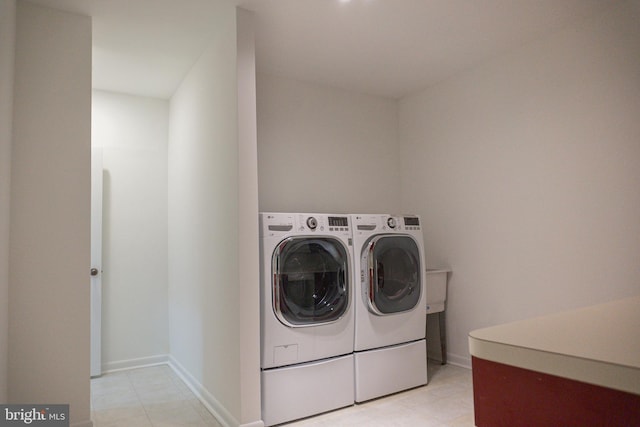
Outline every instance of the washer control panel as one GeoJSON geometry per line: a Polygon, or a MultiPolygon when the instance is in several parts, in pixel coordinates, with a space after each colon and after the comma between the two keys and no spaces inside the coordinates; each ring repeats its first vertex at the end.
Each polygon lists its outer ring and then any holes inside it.
{"type": "Polygon", "coordinates": [[[350,230],[350,222],[348,216],[312,214],[299,214],[298,221],[297,231],[302,232],[306,231],[309,232],[344,232],[348,233],[350,230]]]}
{"type": "Polygon", "coordinates": [[[301,213],[297,214],[285,213],[261,213],[260,218],[260,229],[262,237],[273,236],[281,236],[293,233],[307,233],[311,234],[320,233],[326,233],[336,235],[350,236],[351,232],[351,220],[349,216],[345,215],[301,213]]]}

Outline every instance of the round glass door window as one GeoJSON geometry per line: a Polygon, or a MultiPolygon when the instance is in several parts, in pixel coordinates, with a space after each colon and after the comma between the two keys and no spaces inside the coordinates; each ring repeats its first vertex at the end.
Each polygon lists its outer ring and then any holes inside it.
{"type": "Polygon", "coordinates": [[[283,241],[275,250],[272,258],[273,286],[273,308],[278,319],[287,326],[309,326],[332,322],[341,318],[349,306],[348,280],[349,276],[347,250],[341,241],[333,238],[297,238],[293,237],[283,241]]]}
{"type": "Polygon", "coordinates": [[[421,292],[421,265],[419,251],[417,244],[410,236],[378,236],[370,241],[362,256],[362,263],[369,271],[363,276],[367,282],[365,284],[368,295],[368,302],[370,310],[381,315],[401,312],[413,309],[419,303],[421,292]]]}

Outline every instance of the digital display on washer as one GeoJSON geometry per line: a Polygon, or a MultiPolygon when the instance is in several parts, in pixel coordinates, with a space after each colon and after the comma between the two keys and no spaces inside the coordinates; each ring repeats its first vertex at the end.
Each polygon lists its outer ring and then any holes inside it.
{"type": "Polygon", "coordinates": [[[417,217],[404,217],[404,220],[405,226],[419,226],[419,218],[417,217]]]}
{"type": "Polygon", "coordinates": [[[332,216],[328,217],[329,226],[332,227],[348,227],[348,218],[346,217],[337,217],[332,216]]]}

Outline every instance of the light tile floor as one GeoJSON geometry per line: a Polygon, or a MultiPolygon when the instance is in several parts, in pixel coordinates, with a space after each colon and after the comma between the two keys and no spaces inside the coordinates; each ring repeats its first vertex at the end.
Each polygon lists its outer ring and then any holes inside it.
{"type": "Polygon", "coordinates": [[[222,427],[168,365],[154,366],[106,374],[91,381],[91,394],[92,416],[94,427],[159,427],[180,426],[203,427],[207,426],[222,427]]]}
{"type": "MultiPolygon", "coordinates": [[[[92,380],[91,387],[92,416],[95,427],[110,427],[221,426],[168,365],[157,366],[107,374],[92,380]]],[[[287,427],[351,426],[386,427],[474,427],[471,370],[450,365],[442,365],[431,360],[428,366],[429,385],[302,420],[286,424],[287,427]]]]}

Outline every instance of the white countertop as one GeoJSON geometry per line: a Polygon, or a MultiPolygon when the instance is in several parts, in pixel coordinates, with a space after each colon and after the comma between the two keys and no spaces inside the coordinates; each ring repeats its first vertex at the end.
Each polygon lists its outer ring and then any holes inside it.
{"type": "Polygon", "coordinates": [[[640,296],[634,297],[579,309],[472,331],[469,335],[470,352],[475,357],[628,392],[640,394],[640,296]]]}

